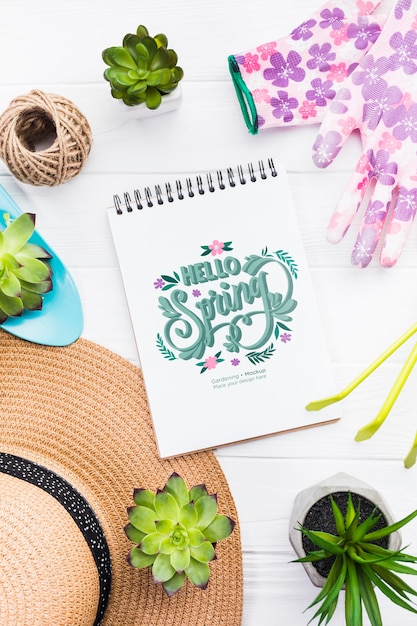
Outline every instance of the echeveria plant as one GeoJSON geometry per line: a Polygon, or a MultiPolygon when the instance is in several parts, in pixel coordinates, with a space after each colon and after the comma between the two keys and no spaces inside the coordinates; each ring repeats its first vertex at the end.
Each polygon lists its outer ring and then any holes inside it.
{"type": "Polygon", "coordinates": [[[35,230],[35,215],[28,213],[23,213],[12,221],[6,212],[3,216],[5,223],[5,228],[0,231],[0,323],[4,322],[10,316],[21,316],[24,310],[40,310],[43,304],[42,295],[52,290],[52,273],[51,269],[46,261],[52,257],[44,248],[28,241],[35,230]]]}
{"type": "Polygon", "coordinates": [[[130,540],[137,545],[130,550],[127,560],[135,568],[151,567],[153,577],[156,583],[161,583],[168,596],[175,594],[183,585],[187,577],[195,586],[205,589],[208,583],[210,575],[209,563],[215,558],[215,543],[226,538],[232,533],[235,523],[226,515],[218,514],[217,495],[209,494],[204,484],[198,485],[188,490],[186,483],[178,474],[173,473],[163,488],[155,493],[147,489],[135,489],[134,494],[135,506],[128,508],[129,524],[125,527],[125,531],[130,540]]]}
{"type": "Polygon", "coordinates": [[[102,58],[109,67],[104,71],[104,78],[111,84],[111,93],[114,98],[123,100],[125,104],[131,106],[143,103],[150,109],[157,109],[160,105],[164,96],[176,89],[184,74],[183,69],[177,65],[178,59],[176,52],[168,47],[168,38],[162,33],[151,37],[146,27],[141,24],[137,29],[136,34],[125,34],[122,46],[115,46],[107,48],[102,52],[102,58]]]}
{"type": "Polygon", "coordinates": [[[417,614],[417,609],[410,604],[409,595],[416,596],[417,592],[398,576],[398,574],[416,575],[417,571],[408,565],[417,563],[417,557],[407,554],[403,550],[395,551],[377,544],[417,517],[417,510],[398,522],[377,528],[382,515],[375,510],[360,522],[360,503],[354,507],[350,492],[345,515],[341,510],[332,497],[330,497],[336,532],[335,534],[309,529],[301,524],[299,529],[317,548],[296,562],[329,562],[327,581],[308,609],[321,603],[312,619],[318,618],[320,624],[329,622],[334,614],[338,601],[340,591],[345,588],[345,620],[347,626],[361,626],[364,607],[372,626],[382,626],[382,620],[375,589],[379,590],[393,602],[399,606],[417,614]]]}

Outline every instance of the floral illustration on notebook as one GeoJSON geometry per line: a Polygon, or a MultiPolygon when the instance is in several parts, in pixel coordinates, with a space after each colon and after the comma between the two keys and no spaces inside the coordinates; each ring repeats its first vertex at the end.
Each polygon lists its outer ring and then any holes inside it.
{"type": "Polygon", "coordinates": [[[291,315],[297,306],[297,300],[293,298],[294,282],[298,276],[298,266],[287,252],[280,250],[270,253],[266,247],[258,254],[251,254],[243,259],[227,252],[233,252],[232,241],[223,242],[216,239],[211,244],[202,246],[201,258],[210,255],[211,259],[183,265],[169,274],[162,274],[153,283],[154,289],[169,293],[158,296],[158,306],[165,321],[162,331],[157,333],[156,345],[163,358],[173,361],[178,359],[193,360],[202,374],[209,370],[219,369],[227,360],[237,371],[246,364],[257,365],[276,356],[278,339],[285,346],[292,338],[291,315]],[[275,285],[278,277],[281,291],[276,291],[275,285]]]}

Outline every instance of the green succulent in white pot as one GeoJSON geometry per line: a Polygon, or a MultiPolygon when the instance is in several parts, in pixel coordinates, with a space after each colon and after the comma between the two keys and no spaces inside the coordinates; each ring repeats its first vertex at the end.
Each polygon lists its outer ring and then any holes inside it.
{"type": "Polygon", "coordinates": [[[372,626],[383,626],[382,618],[377,595],[382,594],[399,607],[416,614],[417,608],[413,601],[417,593],[402,576],[417,576],[417,556],[411,555],[401,545],[399,530],[417,517],[417,509],[399,521],[395,521],[387,505],[378,492],[365,483],[344,474],[338,474],[301,492],[296,498],[290,522],[290,540],[298,557],[297,562],[302,563],[312,582],[321,589],[309,607],[315,609],[312,620],[317,619],[319,624],[328,624],[334,616],[340,597],[344,595],[344,610],[346,626],[362,626],[364,613],[372,626]]]}
{"type": "Polygon", "coordinates": [[[121,46],[114,46],[106,48],[102,53],[102,58],[108,67],[104,72],[104,78],[110,83],[111,95],[129,107],[136,107],[141,104],[153,111],[160,108],[163,102],[176,95],[180,98],[181,92],[179,88],[179,84],[184,75],[183,69],[178,65],[178,55],[173,49],[168,47],[168,40],[166,35],[162,33],[150,37],[147,27],[139,25],[135,33],[129,33],[125,35],[121,46]]]}
{"type": "Polygon", "coordinates": [[[9,316],[14,317],[21,316],[25,310],[32,311],[41,309],[43,305],[43,295],[52,290],[52,271],[48,263],[51,258],[50,253],[42,247],[29,241],[35,229],[35,215],[28,213],[23,213],[12,221],[8,213],[3,213],[5,228],[0,231],[0,323],[5,322],[9,316]]]}
{"type": "Polygon", "coordinates": [[[204,484],[197,485],[189,489],[181,476],[173,472],[163,488],[155,493],[147,489],[136,489],[133,494],[135,505],[128,508],[129,522],[125,528],[126,535],[135,545],[130,551],[127,558],[128,563],[137,569],[150,568],[155,582],[161,584],[168,596],[172,596],[179,591],[187,579],[194,585],[202,589],[207,587],[210,576],[210,562],[215,559],[215,543],[227,538],[233,531],[235,523],[229,516],[219,513],[216,494],[209,494],[204,484]]]}

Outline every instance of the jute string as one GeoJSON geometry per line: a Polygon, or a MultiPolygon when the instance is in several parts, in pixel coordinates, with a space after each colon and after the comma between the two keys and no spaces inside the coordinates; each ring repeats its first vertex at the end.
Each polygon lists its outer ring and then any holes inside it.
{"type": "Polygon", "coordinates": [[[0,117],[0,157],[14,176],[22,182],[38,186],[56,186],[67,181],[78,174],[84,166],[91,149],[92,137],[90,125],[79,109],[69,100],[62,96],[37,90],[33,90],[27,94],[16,97],[0,117]]]}

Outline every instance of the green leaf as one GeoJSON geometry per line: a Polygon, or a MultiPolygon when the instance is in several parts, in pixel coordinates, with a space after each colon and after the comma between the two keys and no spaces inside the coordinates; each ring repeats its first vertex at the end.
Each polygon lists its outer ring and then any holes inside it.
{"type": "Polygon", "coordinates": [[[164,281],[171,283],[177,284],[179,282],[178,277],[179,276],[175,273],[177,272],[173,272],[175,277],[172,277],[168,275],[163,274],[161,277],[164,281]]]}
{"type": "Polygon", "coordinates": [[[128,509],[128,517],[130,522],[137,528],[145,533],[150,533],[154,532],[156,528],[155,523],[156,515],[155,511],[152,510],[147,507],[143,506],[135,506],[128,509]]]}
{"type": "Polygon", "coordinates": [[[104,71],[104,78],[109,81],[114,89],[119,89],[123,92],[126,88],[136,84],[137,80],[131,77],[129,70],[125,68],[115,67],[110,67],[104,71]]]}
{"type": "Polygon", "coordinates": [[[133,60],[136,61],[137,59],[136,45],[140,43],[140,38],[135,34],[129,33],[124,36],[122,44],[124,48],[126,48],[130,54],[133,60]]]}
{"type": "Polygon", "coordinates": [[[155,582],[159,583],[168,581],[175,573],[175,568],[171,565],[170,556],[165,554],[158,554],[153,564],[152,568],[152,572],[155,582]]]}
{"type": "Polygon", "coordinates": [[[334,564],[329,573],[326,584],[313,602],[309,608],[315,605],[323,599],[322,603],[316,612],[312,619],[314,619],[320,615],[327,616],[327,622],[329,619],[329,614],[332,615],[336,608],[338,600],[339,594],[345,582],[347,566],[346,559],[338,559],[334,564]]]}
{"type": "Polygon", "coordinates": [[[52,256],[46,249],[39,245],[29,242],[24,244],[21,248],[20,252],[28,256],[31,256],[40,259],[51,259],[52,256]]]}
{"type": "Polygon", "coordinates": [[[160,491],[162,492],[157,493],[155,499],[155,510],[159,519],[167,519],[172,521],[177,522],[179,518],[179,508],[176,498],[168,492],[160,491]]]}
{"type": "Polygon", "coordinates": [[[171,80],[171,73],[169,69],[165,68],[164,69],[160,69],[149,73],[147,80],[148,85],[153,86],[157,86],[161,84],[169,83],[171,80]]]}
{"type": "Polygon", "coordinates": [[[203,533],[208,540],[213,543],[224,539],[229,536],[232,532],[236,523],[227,516],[225,515],[216,515],[213,521],[203,531],[203,533]]]}
{"type": "Polygon", "coordinates": [[[53,288],[53,284],[51,278],[47,279],[47,280],[34,283],[28,282],[20,279],[20,283],[21,287],[28,291],[31,291],[35,293],[44,294],[50,292],[53,288]]]}
{"type": "Polygon", "coordinates": [[[180,508],[180,514],[179,518],[180,524],[182,524],[185,528],[189,529],[194,527],[197,521],[198,516],[195,507],[195,503],[188,503],[180,508]]]}
{"type": "Polygon", "coordinates": [[[188,566],[190,562],[190,550],[188,546],[183,549],[178,549],[174,550],[170,557],[171,564],[177,573],[180,573],[185,570],[188,566]]]}
{"type": "Polygon", "coordinates": [[[46,280],[50,277],[51,273],[50,267],[40,260],[25,256],[25,255],[18,253],[15,257],[21,265],[15,272],[17,277],[30,282],[41,282],[46,280]]]}
{"type": "Polygon", "coordinates": [[[10,273],[7,277],[2,280],[0,279],[1,288],[5,295],[13,297],[20,297],[21,291],[21,284],[17,277],[14,274],[10,273]]]}
{"type": "Polygon", "coordinates": [[[373,571],[383,580],[395,591],[404,598],[408,599],[407,594],[413,595],[417,596],[417,593],[414,589],[398,576],[394,573],[378,565],[373,566],[373,571]]]}
{"type": "Polygon", "coordinates": [[[128,562],[134,567],[140,569],[150,566],[154,562],[155,558],[153,555],[147,555],[142,552],[138,547],[133,547],[129,553],[128,558],[128,562]]]}
{"type": "Polygon", "coordinates": [[[367,576],[363,572],[360,566],[357,570],[358,581],[360,588],[361,597],[367,614],[371,623],[371,626],[382,626],[382,620],[378,602],[376,596],[373,585],[367,576]]]}
{"type": "Polygon", "coordinates": [[[129,523],[124,528],[126,536],[130,539],[133,543],[140,544],[140,543],[145,535],[146,534],[136,528],[130,523],[129,523]]]}
{"type": "Polygon", "coordinates": [[[167,47],[168,45],[168,40],[165,34],[161,33],[154,35],[154,39],[157,43],[158,47],[167,47]]]}
{"type": "Polygon", "coordinates": [[[344,553],[345,549],[337,544],[338,543],[331,542],[320,536],[320,534],[315,531],[311,531],[305,527],[301,527],[301,531],[318,547],[325,550],[331,554],[335,555],[344,553]]]}
{"type": "Polygon", "coordinates": [[[337,533],[341,536],[345,533],[346,528],[345,527],[345,522],[344,517],[339,507],[334,500],[332,496],[330,498],[332,510],[336,526],[337,533]]]}
{"type": "Polygon", "coordinates": [[[399,521],[381,529],[367,534],[364,538],[365,541],[375,541],[388,535],[398,530],[404,526],[416,517],[417,517],[417,510],[416,510],[407,516],[399,521]]]}
{"type": "Polygon", "coordinates": [[[357,527],[352,534],[352,541],[356,543],[362,541],[364,538],[378,522],[381,518],[381,514],[376,515],[372,514],[367,518],[360,524],[357,527]]]}
{"type": "Polygon", "coordinates": [[[205,537],[201,531],[199,529],[195,528],[192,528],[188,529],[188,534],[189,542],[190,546],[194,547],[198,546],[205,541],[205,537]]]}
{"type": "Polygon", "coordinates": [[[149,68],[150,70],[154,69],[158,69],[151,66],[151,62],[158,50],[157,44],[153,38],[154,37],[147,36],[142,38],[142,44],[146,47],[148,51],[150,64],[149,63],[149,68]]]}
{"type": "Polygon", "coordinates": [[[150,555],[154,555],[160,552],[160,544],[164,536],[157,532],[153,532],[144,536],[140,544],[140,549],[146,554],[150,555]]]}
{"type": "Polygon", "coordinates": [[[167,581],[163,583],[163,587],[168,596],[170,597],[177,593],[184,583],[186,579],[186,576],[184,572],[180,573],[175,573],[173,577],[172,577],[167,581]]]}
{"type": "Polygon", "coordinates": [[[192,487],[189,493],[189,497],[192,501],[196,502],[200,497],[209,495],[206,487],[205,484],[201,484],[192,487]]]}
{"type": "Polygon", "coordinates": [[[150,87],[147,89],[146,96],[146,104],[148,108],[154,110],[158,108],[160,106],[162,99],[161,93],[154,87],[150,87]]]}
{"type": "Polygon", "coordinates": [[[43,305],[43,301],[40,295],[32,291],[29,291],[23,288],[22,287],[21,294],[21,298],[23,306],[26,310],[30,310],[34,311],[37,310],[41,310],[43,305]]]}
{"type": "Polygon", "coordinates": [[[153,57],[150,62],[149,66],[149,70],[152,72],[160,69],[167,68],[169,64],[169,56],[166,49],[162,47],[157,49],[153,57]]]}
{"type": "Polygon", "coordinates": [[[191,556],[195,559],[200,562],[207,563],[211,561],[215,558],[215,553],[213,545],[210,541],[206,541],[197,546],[192,546],[190,549],[191,556]]]}
{"type": "Polygon", "coordinates": [[[134,501],[136,505],[144,506],[154,510],[155,502],[155,494],[151,491],[147,489],[140,488],[138,489],[134,489],[133,496],[134,501]]]}
{"type": "Polygon", "coordinates": [[[358,626],[362,624],[362,607],[356,565],[350,559],[346,559],[347,566],[346,583],[345,614],[347,626],[358,626]]]}
{"type": "Polygon", "coordinates": [[[169,478],[165,485],[164,489],[170,493],[175,498],[177,502],[179,507],[181,507],[189,502],[190,500],[189,492],[186,484],[182,477],[175,472],[169,477],[169,478]]]}
{"type": "Polygon", "coordinates": [[[185,572],[188,577],[193,584],[202,589],[206,589],[210,575],[210,571],[209,566],[205,563],[201,563],[195,559],[191,558],[190,563],[186,569],[185,572]]]}
{"type": "Polygon", "coordinates": [[[4,251],[14,255],[17,253],[33,234],[35,227],[35,214],[23,213],[16,218],[3,232],[4,242],[4,251]]]}
{"type": "Polygon", "coordinates": [[[363,566],[363,570],[368,577],[380,590],[389,599],[394,603],[399,606],[414,613],[417,613],[417,610],[402,598],[381,579],[379,575],[376,574],[370,566],[363,566]]]}
{"type": "Polygon", "coordinates": [[[10,297],[4,294],[0,288],[0,306],[6,315],[10,316],[14,316],[16,317],[21,315],[23,311],[23,305],[22,300],[18,297],[10,297]]]}
{"type": "Polygon", "coordinates": [[[137,28],[137,29],[136,33],[139,38],[142,39],[149,36],[149,33],[147,28],[143,25],[139,25],[137,28]]]}
{"type": "Polygon", "coordinates": [[[198,515],[198,521],[195,527],[203,531],[208,527],[215,518],[217,511],[218,507],[217,502],[217,498],[213,495],[207,495],[199,498],[195,503],[196,510],[198,515]]]}
{"type": "Polygon", "coordinates": [[[130,69],[136,69],[136,64],[129,51],[125,48],[121,46],[116,46],[105,49],[101,55],[103,59],[106,64],[112,66],[119,66],[123,68],[130,69]]]}

